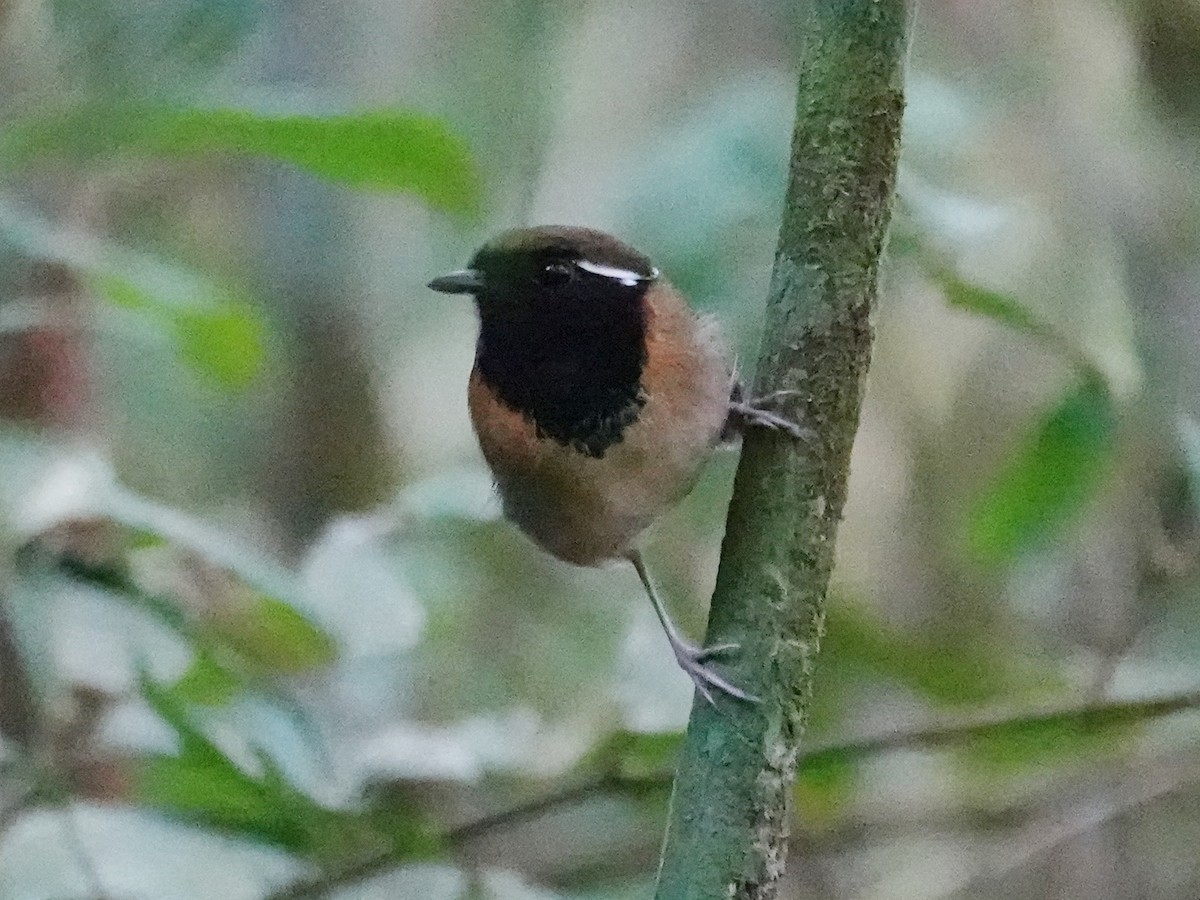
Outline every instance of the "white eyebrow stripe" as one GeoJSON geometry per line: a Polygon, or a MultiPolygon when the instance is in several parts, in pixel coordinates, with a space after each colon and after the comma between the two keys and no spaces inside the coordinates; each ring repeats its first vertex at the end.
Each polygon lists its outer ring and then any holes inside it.
{"type": "Polygon", "coordinates": [[[617,281],[625,286],[633,286],[640,282],[656,279],[659,273],[657,269],[652,269],[649,276],[630,270],[605,265],[585,260],[579,260],[577,264],[581,269],[590,273],[617,281]]]}

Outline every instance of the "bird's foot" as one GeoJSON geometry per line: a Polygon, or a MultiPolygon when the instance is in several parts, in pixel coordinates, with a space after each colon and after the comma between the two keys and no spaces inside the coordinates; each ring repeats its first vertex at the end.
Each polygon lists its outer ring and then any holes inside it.
{"type": "Polygon", "coordinates": [[[739,390],[734,392],[729,404],[729,414],[725,430],[726,434],[742,433],[749,427],[764,428],[785,433],[796,441],[809,442],[815,439],[815,433],[792,420],[773,411],[768,407],[782,400],[799,395],[800,392],[793,390],[780,390],[759,398],[743,400],[739,390]]]}
{"type": "Polygon", "coordinates": [[[752,703],[760,702],[760,698],[742,690],[712,669],[707,663],[713,658],[721,654],[738,650],[741,646],[736,643],[725,643],[703,648],[682,640],[672,641],[672,646],[677,662],[693,681],[695,687],[710,705],[717,706],[713,690],[718,691],[739,700],[752,703]]]}

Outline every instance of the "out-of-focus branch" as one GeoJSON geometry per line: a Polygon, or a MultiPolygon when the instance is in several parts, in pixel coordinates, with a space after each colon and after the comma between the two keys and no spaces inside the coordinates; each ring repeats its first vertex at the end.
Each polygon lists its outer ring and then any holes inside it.
{"type": "MultiPolygon", "coordinates": [[[[970,717],[944,721],[921,727],[900,729],[814,745],[800,752],[797,760],[801,766],[828,760],[852,761],[881,753],[903,750],[950,748],[1006,731],[1016,733],[1053,725],[1071,729],[1073,733],[1084,734],[1188,710],[1200,709],[1200,690],[1138,700],[1099,702],[1078,706],[1065,706],[1022,712],[994,711],[970,717]]],[[[453,829],[447,837],[452,844],[466,843],[496,831],[518,826],[600,794],[644,794],[649,789],[663,789],[670,783],[671,772],[664,771],[638,776],[605,774],[453,829]]]]}
{"type": "Polygon", "coordinates": [[[31,680],[23,661],[12,626],[1,598],[0,599],[0,736],[21,747],[24,752],[32,751],[38,730],[39,718],[31,680]]]}
{"type": "MultiPolygon", "coordinates": [[[[830,759],[854,760],[880,753],[908,749],[949,748],[1005,730],[1020,731],[1055,724],[1066,725],[1081,733],[1121,724],[1127,724],[1200,707],[1200,689],[1167,696],[1138,700],[1058,707],[1017,713],[993,711],[982,715],[821,744],[802,750],[797,759],[800,764],[830,759]]],[[[648,790],[665,790],[671,782],[671,773],[667,770],[646,775],[631,776],[607,773],[575,783],[555,792],[453,828],[444,836],[447,845],[461,847],[490,835],[526,824],[599,795],[626,794],[643,798],[648,790]]],[[[383,852],[347,867],[288,886],[272,894],[267,900],[319,900],[338,888],[370,878],[409,860],[396,852],[383,852]]]]}
{"type": "MultiPolygon", "coordinates": [[[[925,895],[930,900],[950,900],[955,897],[971,895],[970,890],[1023,868],[1065,843],[1169,794],[1200,781],[1200,772],[1193,760],[1184,765],[1157,766],[1131,777],[1103,797],[1081,801],[1065,809],[1055,809],[1028,826],[984,863],[974,867],[966,867],[925,895]]],[[[896,895],[896,885],[885,882],[861,895],[866,900],[885,900],[896,895]]]]}

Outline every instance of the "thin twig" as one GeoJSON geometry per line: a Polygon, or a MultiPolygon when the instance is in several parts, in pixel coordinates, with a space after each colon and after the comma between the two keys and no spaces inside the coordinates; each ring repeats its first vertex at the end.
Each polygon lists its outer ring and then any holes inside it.
{"type": "MultiPolygon", "coordinates": [[[[1200,691],[1190,691],[1167,696],[1122,702],[1102,702],[1018,712],[994,711],[971,717],[913,728],[888,730],[877,734],[816,744],[801,752],[799,762],[801,766],[823,758],[853,759],[898,750],[950,747],[981,737],[996,730],[1031,728],[1060,720],[1075,723],[1082,730],[1144,720],[1200,707],[1200,691]]],[[[455,845],[469,842],[493,831],[519,825],[601,793],[627,793],[668,786],[672,777],[671,771],[664,770],[641,776],[617,776],[606,774],[455,828],[448,834],[448,840],[455,845]]]]}
{"type": "Polygon", "coordinates": [[[288,885],[267,895],[263,900],[314,900],[325,897],[334,890],[364,881],[393,867],[400,865],[409,860],[399,858],[395,852],[387,852],[373,856],[342,869],[288,885]]]}
{"type": "Polygon", "coordinates": [[[1081,730],[1096,729],[1166,715],[1190,709],[1200,708],[1200,689],[1165,696],[1138,700],[1097,702],[1081,705],[1053,707],[1016,713],[1000,711],[908,730],[894,730],[853,740],[813,746],[800,755],[803,762],[823,755],[862,756],[890,750],[934,748],[959,744],[998,730],[1028,728],[1061,720],[1065,724],[1074,724],[1081,730]]]}
{"type": "MultiPolygon", "coordinates": [[[[648,786],[648,782],[641,779],[630,779],[607,775],[587,780],[538,798],[464,824],[451,829],[446,836],[447,843],[452,846],[460,846],[495,832],[509,829],[539,818],[548,813],[583,802],[598,793],[618,793],[633,786],[643,789],[648,786]]],[[[668,774],[657,784],[665,784],[669,778],[668,774]]]]}
{"type": "Polygon", "coordinates": [[[27,668],[19,643],[19,639],[8,612],[3,596],[0,596],[0,735],[27,753],[38,739],[42,723],[34,689],[34,682],[27,668]]]}
{"type": "MultiPolygon", "coordinates": [[[[907,729],[895,729],[872,735],[817,744],[800,753],[800,766],[822,759],[854,759],[900,750],[954,747],[999,730],[1033,728],[1058,721],[1076,726],[1080,731],[1095,730],[1200,708],[1200,689],[1160,697],[1118,702],[1104,702],[1021,711],[992,711],[984,714],[907,729]]],[[[671,783],[672,771],[664,770],[646,775],[628,776],[606,773],[456,827],[445,833],[445,844],[458,848],[500,831],[509,830],[602,794],[643,794],[649,790],[665,790],[671,783]]],[[[270,895],[266,900],[318,900],[338,888],[365,880],[408,860],[395,851],[385,851],[347,867],[288,886],[270,895]]]]}
{"type": "Polygon", "coordinates": [[[104,882],[90,852],[81,835],[77,816],[78,812],[74,805],[67,804],[61,808],[63,830],[85,879],[89,882],[93,897],[97,900],[108,900],[111,896],[104,886],[104,882]]]}
{"type": "MultiPolygon", "coordinates": [[[[1076,724],[1082,730],[1095,729],[1157,717],[1200,707],[1200,691],[1189,691],[1167,696],[1120,702],[1100,702],[1083,705],[1054,707],[1024,712],[994,711],[968,718],[936,723],[922,727],[887,731],[857,738],[836,740],[811,746],[800,753],[800,765],[822,758],[856,758],[901,750],[952,747],[1000,730],[1032,728],[1057,721],[1076,724]]],[[[478,837],[491,830],[522,823],[563,806],[575,804],[588,796],[606,791],[623,792],[667,785],[672,774],[665,770],[647,776],[618,778],[606,775],[457,828],[452,833],[458,843],[478,837]]]]}
{"type": "MultiPolygon", "coordinates": [[[[968,868],[932,891],[922,890],[921,900],[947,900],[974,892],[982,883],[994,881],[1028,865],[1063,844],[1182,788],[1200,781],[1200,771],[1193,762],[1186,766],[1161,767],[1123,784],[1108,798],[1090,798],[1074,804],[1069,809],[1056,811],[1031,825],[982,865],[973,869],[968,868]]],[[[895,883],[883,883],[860,896],[860,900],[891,900],[902,894],[895,883]]]]}

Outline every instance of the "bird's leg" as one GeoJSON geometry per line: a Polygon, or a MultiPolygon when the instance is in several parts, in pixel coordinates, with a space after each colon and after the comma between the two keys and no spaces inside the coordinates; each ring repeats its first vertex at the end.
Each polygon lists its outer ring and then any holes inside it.
{"type": "Polygon", "coordinates": [[[739,649],[739,645],[735,643],[726,643],[703,648],[691,643],[679,632],[658,595],[649,577],[640,553],[636,548],[628,552],[628,558],[633,565],[648,595],[680,667],[690,676],[696,688],[709,703],[715,706],[714,689],[737,699],[749,702],[759,702],[759,698],[744,691],[714,671],[706,664],[708,660],[722,653],[739,649]]]}
{"type": "Polygon", "coordinates": [[[799,441],[811,441],[815,433],[796,422],[773,411],[769,407],[774,403],[787,398],[797,396],[800,392],[792,390],[780,390],[759,398],[747,399],[742,384],[735,376],[731,387],[728,416],[721,435],[724,440],[732,440],[736,435],[744,433],[747,428],[756,427],[780,431],[799,441]]]}

